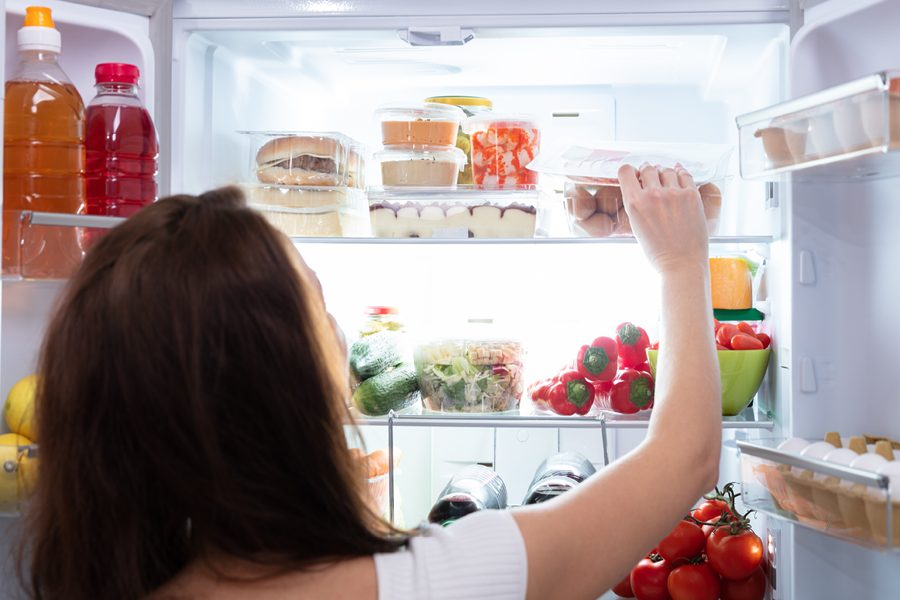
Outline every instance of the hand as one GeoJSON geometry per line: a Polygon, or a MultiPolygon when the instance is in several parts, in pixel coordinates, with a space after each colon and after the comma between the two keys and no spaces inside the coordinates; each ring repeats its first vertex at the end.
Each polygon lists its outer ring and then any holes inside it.
{"type": "Polygon", "coordinates": [[[639,171],[629,165],[623,165],[618,172],[625,207],[634,233],[650,262],[661,274],[689,267],[701,266],[707,269],[708,253],[708,238],[707,227],[700,195],[690,173],[681,167],[660,169],[644,163],[639,171]]]}

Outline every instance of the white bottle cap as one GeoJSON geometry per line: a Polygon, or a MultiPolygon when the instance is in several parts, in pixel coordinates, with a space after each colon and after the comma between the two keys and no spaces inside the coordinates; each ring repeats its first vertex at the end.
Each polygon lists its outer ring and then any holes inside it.
{"type": "Polygon", "coordinates": [[[18,30],[17,37],[18,47],[20,51],[43,51],[60,53],[61,49],[61,36],[59,31],[54,28],[35,26],[26,26],[18,30]]]}

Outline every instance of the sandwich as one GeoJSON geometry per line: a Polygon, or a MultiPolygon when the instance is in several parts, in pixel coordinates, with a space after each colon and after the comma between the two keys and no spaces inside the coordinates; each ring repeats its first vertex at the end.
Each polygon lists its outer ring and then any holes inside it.
{"type": "Polygon", "coordinates": [[[258,180],[263,183],[289,185],[318,186],[357,185],[362,160],[354,149],[345,150],[345,146],[341,140],[325,136],[307,136],[298,135],[275,138],[263,145],[256,154],[258,180]]]}

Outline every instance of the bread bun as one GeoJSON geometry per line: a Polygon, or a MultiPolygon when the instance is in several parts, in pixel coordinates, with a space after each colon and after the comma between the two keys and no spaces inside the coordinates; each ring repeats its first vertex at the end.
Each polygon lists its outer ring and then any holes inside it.
{"type": "Polygon", "coordinates": [[[342,189],[338,188],[332,190],[296,189],[280,187],[271,187],[261,186],[247,188],[247,196],[250,204],[293,209],[304,209],[341,206],[347,202],[347,195],[342,189]]]}
{"type": "Polygon", "coordinates": [[[260,148],[256,155],[257,169],[257,177],[260,182],[287,185],[332,186],[347,184],[343,179],[346,170],[351,171],[346,175],[349,180],[357,179],[361,161],[358,155],[353,159],[354,150],[350,150],[349,157],[341,140],[325,136],[282,136],[271,140],[260,148]]]}

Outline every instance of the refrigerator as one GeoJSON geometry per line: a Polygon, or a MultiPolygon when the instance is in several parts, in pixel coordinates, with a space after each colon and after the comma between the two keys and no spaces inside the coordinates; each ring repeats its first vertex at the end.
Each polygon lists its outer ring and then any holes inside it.
{"type": "MultiPolygon", "coordinates": [[[[878,152],[836,153],[780,168],[753,162],[763,149],[745,115],[763,110],[815,92],[826,105],[835,88],[864,78],[900,67],[900,0],[606,0],[416,2],[397,0],[207,0],[47,1],[63,39],[61,63],[87,102],[93,95],[93,66],[104,61],[132,62],[142,69],[142,98],[153,116],[160,138],[160,193],[197,193],[223,185],[248,183],[248,131],[341,131],[365,144],[368,182],[378,185],[380,173],[371,155],[381,144],[373,111],[382,104],[441,95],[488,96],[497,111],[533,114],[541,124],[543,150],[607,140],[728,145],[732,150],[722,187],[724,205],[710,254],[750,253],[766,266],[755,299],[774,338],[769,370],[750,409],[723,421],[722,483],[747,479],[739,446],[794,437],[820,439],[828,431],[900,438],[899,380],[894,343],[900,333],[897,225],[900,221],[900,153],[885,140],[878,152]]],[[[399,306],[412,342],[446,337],[460,319],[487,319],[528,347],[530,373],[538,375],[560,365],[567,351],[630,320],[658,334],[658,284],[633,240],[572,238],[560,203],[561,181],[544,176],[540,190],[551,211],[546,238],[531,240],[446,240],[354,238],[294,238],[294,243],[322,281],[327,307],[351,338],[367,305],[399,306]]],[[[390,512],[398,525],[420,524],[444,484],[460,467],[477,462],[498,470],[517,504],[541,460],[559,450],[579,451],[600,469],[639,444],[646,432],[645,419],[448,418],[402,415],[392,418],[362,418],[348,440],[374,448],[392,448],[399,457],[391,488],[390,512]]],[[[859,544],[769,510],[754,516],[754,527],[765,543],[771,600],[900,597],[900,552],[859,544]]],[[[4,398],[16,380],[33,371],[44,328],[65,281],[5,279],[0,290],[0,393],[4,398]]],[[[23,597],[13,574],[18,518],[2,517],[0,597],[23,597]]],[[[27,2],[5,0],[5,71],[16,65],[15,36],[27,2]]],[[[21,235],[48,227],[116,224],[35,215],[21,235]]],[[[794,109],[815,112],[816,100],[794,109]]]]}

